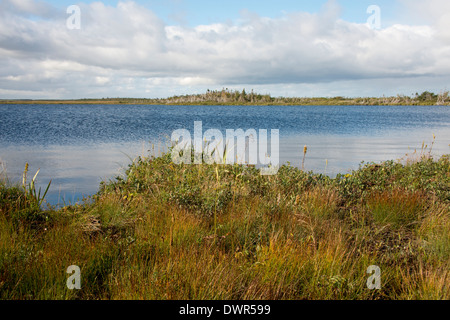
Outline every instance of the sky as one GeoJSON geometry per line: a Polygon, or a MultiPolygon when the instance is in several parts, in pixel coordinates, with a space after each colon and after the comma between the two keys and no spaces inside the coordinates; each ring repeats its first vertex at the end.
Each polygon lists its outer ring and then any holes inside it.
{"type": "Polygon", "coordinates": [[[450,89],[450,0],[324,0],[320,1],[292,0],[248,0],[208,1],[204,0],[132,1],[86,1],[0,0],[0,99],[64,99],[117,97],[162,98],[177,95],[203,93],[207,90],[244,89],[274,96],[321,97],[344,96],[348,97],[373,96],[411,95],[425,91],[442,92],[450,89]],[[77,10],[70,10],[74,4],[77,10]]]}

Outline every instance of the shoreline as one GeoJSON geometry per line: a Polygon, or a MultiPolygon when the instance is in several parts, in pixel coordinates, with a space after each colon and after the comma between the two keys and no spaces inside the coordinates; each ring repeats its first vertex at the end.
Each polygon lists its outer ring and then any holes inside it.
{"type": "Polygon", "coordinates": [[[124,102],[120,100],[105,101],[99,100],[90,101],[80,100],[57,100],[53,101],[45,100],[34,100],[30,101],[26,100],[0,100],[0,105],[14,105],[18,104],[39,105],[122,105],[134,105],[151,106],[155,105],[172,106],[247,106],[406,106],[404,107],[413,106],[450,106],[450,104],[415,103],[399,103],[395,104],[391,103],[366,103],[362,104],[342,102],[343,103],[326,103],[322,102],[312,103],[271,103],[263,104],[241,103],[232,104],[230,103],[218,103],[214,102],[196,103],[175,103],[141,102],[124,102]]]}
{"type": "Polygon", "coordinates": [[[124,97],[108,98],[55,99],[0,99],[0,104],[115,104],[138,105],[167,105],[174,106],[178,105],[189,106],[247,106],[317,106],[321,105],[334,106],[429,106],[433,105],[446,106],[450,106],[450,96],[449,92],[445,92],[436,94],[426,91],[419,95],[417,92],[415,96],[409,96],[401,95],[386,97],[344,97],[340,96],[332,97],[273,97],[269,94],[248,93],[244,92],[227,90],[217,91],[208,91],[203,94],[196,94],[176,96],[165,98],[128,98],[124,97]]]}

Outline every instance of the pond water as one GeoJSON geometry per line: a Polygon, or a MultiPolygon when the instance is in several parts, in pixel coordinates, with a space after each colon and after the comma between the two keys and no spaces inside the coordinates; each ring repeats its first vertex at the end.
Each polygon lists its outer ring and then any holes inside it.
{"type": "Polygon", "coordinates": [[[269,138],[271,129],[279,129],[280,162],[299,167],[302,163],[304,145],[308,146],[304,165],[305,170],[323,173],[334,176],[338,173],[346,173],[357,168],[361,162],[377,162],[401,158],[415,150],[420,153],[423,143],[430,148],[435,137],[432,153],[437,157],[450,152],[450,107],[438,106],[165,106],[131,105],[14,105],[0,105],[0,171],[12,182],[20,182],[25,163],[29,163],[29,180],[40,167],[37,179],[38,186],[45,187],[51,179],[51,187],[46,199],[51,204],[73,203],[85,196],[96,194],[100,182],[110,179],[123,173],[129,163],[138,156],[146,156],[164,151],[174,130],[186,129],[194,134],[194,121],[202,121],[203,132],[211,128],[221,130],[225,136],[226,129],[267,129],[269,138]]]}

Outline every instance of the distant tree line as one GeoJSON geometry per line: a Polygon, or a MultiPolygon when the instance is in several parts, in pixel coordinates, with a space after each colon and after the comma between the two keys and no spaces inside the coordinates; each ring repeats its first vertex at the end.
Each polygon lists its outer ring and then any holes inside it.
{"type": "Polygon", "coordinates": [[[357,98],[335,97],[318,97],[314,98],[302,97],[273,97],[268,93],[264,94],[256,93],[253,90],[247,93],[245,89],[241,90],[230,90],[227,88],[220,90],[207,90],[206,93],[200,94],[176,96],[163,99],[151,99],[154,103],[167,104],[202,104],[206,105],[210,104],[231,105],[450,105],[450,95],[448,91],[437,94],[426,91],[420,94],[417,93],[411,96],[401,95],[390,97],[363,97],[357,98]]]}
{"type": "Polygon", "coordinates": [[[312,98],[304,97],[272,97],[269,92],[265,94],[255,93],[252,89],[249,93],[245,89],[241,90],[232,90],[225,88],[221,90],[207,90],[206,93],[198,94],[172,96],[168,98],[113,98],[91,99],[65,100],[0,100],[0,103],[47,103],[60,104],[67,103],[102,104],[149,104],[172,105],[446,105],[450,105],[450,95],[448,90],[437,94],[431,92],[425,91],[420,94],[416,93],[410,96],[402,95],[387,97],[362,97],[352,98],[337,96],[339,97],[316,97],[312,98]]]}

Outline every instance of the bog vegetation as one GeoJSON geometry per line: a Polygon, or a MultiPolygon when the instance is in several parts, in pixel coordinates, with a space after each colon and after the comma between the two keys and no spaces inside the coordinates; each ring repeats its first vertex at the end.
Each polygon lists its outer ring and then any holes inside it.
{"type": "Polygon", "coordinates": [[[114,98],[92,99],[66,100],[0,100],[0,103],[32,103],[55,104],[128,104],[172,105],[406,105],[450,105],[450,95],[448,91],[444,91],[438,94],[426,91],[420,94],[416,93],[410,96],[402,95],[387,97],[362,97],[358,98],[338,97],[318,97],[314,98],[302,97],[272,97],[269,93],[263,94],[255,93],[254,91],[248,92],[244,89],[242,91],[225,88],[221,90],[207,90],[207,93],[176,96],[165,98],[114,98]]]}
{"type": "Polygon", "coordinates": [[[10,185],[5,178],[0,185],[0,299],[450,299],[450,156],[434,159],[428,154],[420,154],[417,159],[362,164],[358,170],[332,178],[285,165],[273,176],[261,176],[256,168],[242,165],[174,165],[169,153],[159,157],[138,158],[129,166],[126,175],[101,184],[97,195],[80,203],[58,208],[42,208],[43,193],[36,192],[25,176],[22,186],[10,185]],[[379,266],[381,270],[381,290],[368,290],[366,269],[371,265],[379,266]],[[66,271],[72,264],[81,268],[81,290],[69,290],[65,284],[69,276],[66,271]]]}

